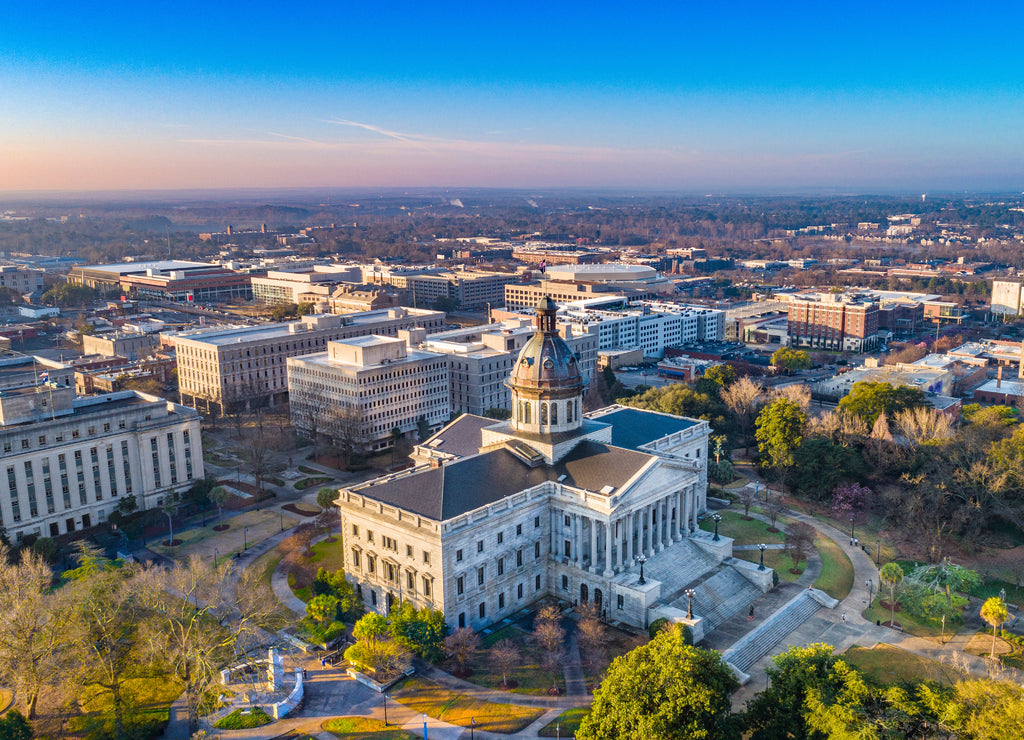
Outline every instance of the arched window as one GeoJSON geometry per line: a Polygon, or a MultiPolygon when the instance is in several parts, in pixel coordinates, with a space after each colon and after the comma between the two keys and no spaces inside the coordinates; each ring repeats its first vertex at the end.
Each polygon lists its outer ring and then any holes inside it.
{"type": "Polygon", "coordinates": [[[571,399],[566,405],[566,423],[572,423],[574,416],[574,407],[575,401],[571,399]]]}
{"type": "Polygon", "coordinates": [[[558,425],[558,405],[559,404],[555,403],[550,404],[551,408],[551,425],[558,425]]]}
{"type": "Polygon", "coordinates": [[[548,403],[542,402],[540,405],[540,425],[548,425],[548,403]]]}
{"type": "Polygon", "coordinates": [[[523,408],[522,421],[527,424],[531,423],[531,404],[528,402],[521,402],[523,408]]]}

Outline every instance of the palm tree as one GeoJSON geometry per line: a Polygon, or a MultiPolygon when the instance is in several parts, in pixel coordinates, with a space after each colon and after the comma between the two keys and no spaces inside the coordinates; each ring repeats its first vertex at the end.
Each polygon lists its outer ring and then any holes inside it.
{"type": "Polygon", "coordinates": [[[177,505],[168,497],[167,499],[161,508],[162,512],[168,517],[169,525],[169,535],[167,545],[169,547],[173,546],[173,516],[177,510],[177,505]]]}
{"type": "Polygon", "coordinates": [[[1008,612],[1006,604],[998,597],[993,596],[987,599],[982,606],[980,611],[980,615],[993,629],[993,637],[990,657],[995,657],[996,633],[998,627],[1006,621],[1008,617],[1008,612]]]}
{"type": "Polygon", "coordinates": [[[207,495],[209,500],[218,508],[218,523],[222,520],[222,508],[227,499],[228,491],[224,486],[216,486],[211,489],[207,495]]]}
{"type": "Polygon", "coordinates": [[[895,595],[895,589],[902,581],[904,577],[903,571],[900,565],[894,562],[890,562],[881,568],[879,575],[881,581],[890,587],[890,599],[891,613],[890,626],[894,626],[895,595]]]}

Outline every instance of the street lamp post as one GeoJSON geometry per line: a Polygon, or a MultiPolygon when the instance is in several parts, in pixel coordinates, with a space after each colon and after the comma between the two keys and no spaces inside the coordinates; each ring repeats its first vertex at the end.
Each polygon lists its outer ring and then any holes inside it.
{"type": "Polygon", "coordinates": [[[475,736],[475,718],[471,718],[471,740],[474,740],[475,736]]]}
{"type": "Polygon", "coordinates": [[[423,734],[424,740],[428,740],[427,716],[426,713],[423,713],[423,734]]]}
{"type": "Polygon", "coordinates": [[[642,553],[636,557],[636,562],[640,563],[640,577],[638,583],[640,585],[645,585],[646,583],[644,576],[644,565],[647,559],[645,555],[642,553]]]}
{"type": "Polygon", "coordinates": [[[719,528],[719,524],[722,518],[718,513],[711,515],[715,525],[713,541],[718,541],[720,540],[718,528],[719,528]]]}
{"type": "Polygon", "coordinates": [[[215,566],[218,564],[219,558],[219,548],[215,548],[215,558],[214,562],[215,566]]]}
{"type": "Polygon", "coordinates": [[[693,598],[696,594],[696,590],[692,589],[688,589],[684,592],[687,597],[688,601],[687,619],[691,620],[693,619],[692,610],[692,602],[693,598]]]}
{"type": "Polygon", "coordinates": [[[762,543],[757,546],[760,553],[760,562],[758,570],[763,571],[765,570],[764,559],[764,553],[767,548],[767,544],[762,543]]]}
{"type": "Polygon", "coordinates": [[[880,550],[881,542],[880,537],[877,541],[876,554],[876,564],[877,566],[880,562],[880,550]]]}
{"type": "Polygon", "coordinates": [[[873,581],[870,579],[868,579],[865,584],[868,590],[869,594],[868,604],[870,605],[873,600],[873,581]]]}
{"type": "Polygon", "coordinates": [[[850,542],[851,547],[854,543],[855,533],[855,521],[854,516],[850,516],[851,529],[850,542]]]}
{"type": "Polygon", "coordinates": [[[244,527],[243,537],[244,545],[244,550],[247,550],[247,537],[248,527],[244,527]]]}
{"type": "Polygon", "coordinates": [[[384,719],[385,727],[389,726],[388,716],[387,711],[387,706],[388,694],[384,692],[383,696],[384,700],[384,719]]]}
{"type": "Polygon", "coordinates": [[[280,531],[283,532],[283,511],[279,511],[280,519],[280,531]]]}

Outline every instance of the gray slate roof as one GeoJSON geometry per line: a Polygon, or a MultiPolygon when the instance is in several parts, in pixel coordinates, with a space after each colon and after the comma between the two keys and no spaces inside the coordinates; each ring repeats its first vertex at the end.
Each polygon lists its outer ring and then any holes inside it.
{"type": "Polygon", "coordinates": [[[693,420],[660,413],[630,408],[624,408],[594,417],[594,420],[612,426],[612,444],[619,447],[635,450],[640,446],[693,426],[697,423],[693,420]]]}
{"type": "Polygon", "coordinates": [[[440,452],[460,457],[476,454],[482,445],[482,437],[481,430],[499,423],[494,419],[468,414],[464,414],[446,426],[427,440],[423,445],[440,452]]]}
{"type": "Polygon", "coordinates": [[[504,448],[450,462],[437,469],[429,469],[358,489],[359,494],[438,521],[450,519],[564,475],[566,485],[598,491],[605,486],[620,487],[655,457],[591,441],[584,441],[565,458],[554,466],[531,467],[504,448]]]}

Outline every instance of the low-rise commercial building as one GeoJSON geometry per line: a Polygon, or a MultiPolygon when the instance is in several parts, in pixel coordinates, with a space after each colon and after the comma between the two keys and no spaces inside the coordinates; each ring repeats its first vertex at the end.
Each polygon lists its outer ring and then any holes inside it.
{"type": "Polygon", "coordinates": [[[120,356],[132,361],[151,355],[160,348],[160,339],[158,334],[148,333],[118,332],[110,332],[102,334],[82,335],[82,350],[84,355],[99,355],[107,357],[120,356]]]}

